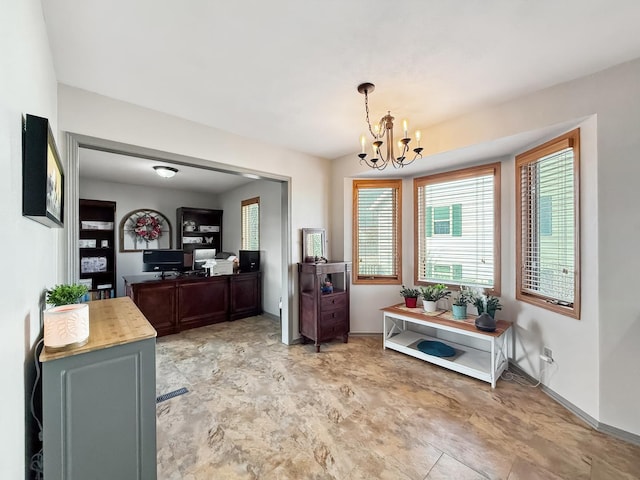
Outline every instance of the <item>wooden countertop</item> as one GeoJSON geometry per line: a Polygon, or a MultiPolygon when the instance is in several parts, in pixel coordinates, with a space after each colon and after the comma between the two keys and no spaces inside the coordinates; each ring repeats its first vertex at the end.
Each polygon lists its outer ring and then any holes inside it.
{"type": "Polygon", "coordinates": [[[501,335],[513,325],[509,322],[504,320],[496,320],[496,329],[493,333],[480,330],[475,327],[475,315],[468,315],[466,320],[455,320],[452,315],[452,311],[440,310],[436,312],[426,312],[421,308],[411,308],[407,307],[403,304],[396,305],[387,307],[380,309],[384,312],[400,314],[411,318],[417,320],[439,324],[462,330],[473,332],[483,335],[497,337],[501,335]]]}
{"type": "Polygon", "coordinates": [[[87,302],[89,306],[89,322],[90,326],[88,343],[80,347],[58,352],[47,352],[45,348],[40,355],[40,361],[44,362],[58,359],[142,340],[156,337],[157,333],[138,308],[128,296],[110,299],[87,302]]]}

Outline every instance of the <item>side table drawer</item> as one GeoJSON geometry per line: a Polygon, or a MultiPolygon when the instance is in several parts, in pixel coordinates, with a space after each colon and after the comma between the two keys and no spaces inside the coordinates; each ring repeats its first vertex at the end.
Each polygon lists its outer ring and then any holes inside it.
{"type": "Polygon", "coordinates": [[[347,303],[347,299],[346,295],[342,294],[332,294],[321,296],[321,307],[322,311],[326,311],[336,309],[342,309],[346,308],[347,303]]]}

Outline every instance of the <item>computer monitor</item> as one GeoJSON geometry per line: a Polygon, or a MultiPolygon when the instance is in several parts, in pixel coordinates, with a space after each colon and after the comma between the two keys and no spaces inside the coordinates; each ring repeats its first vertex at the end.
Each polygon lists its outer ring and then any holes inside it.
{"type": "Polygon", "coordinates": [[[216,249],[202,248],[197,248],[193,250],[193,264],[192,266],[193,270],[197,270],[203,268],[203,265],[208,261],[215,260],[216,256],[216,249]]]}
{"type": "Polygon", "coordinates": [[[184,254],[182,250],[158,249],[153,250],[143,250],[143,272],[160,272],[163,278],[166,271],[181,271],[184,267],[184,254]]]}
{"type": "Polygon", "coordinates": [[[251,272],[260,270],[260,251],[256,250],[239,250],[239,267],[241,272],[251,272]]]}

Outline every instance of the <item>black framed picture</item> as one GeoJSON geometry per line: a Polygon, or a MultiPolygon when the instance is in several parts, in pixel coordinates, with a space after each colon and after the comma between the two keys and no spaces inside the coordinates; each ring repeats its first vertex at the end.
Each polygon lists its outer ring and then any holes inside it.
{"type": "Polygon", "coordinates": [[[29,218],[49,227],[62,227],[64,215],[64,174],[55,142],[48,119],[27,114],[23,120],[23,215],[29,218]]]}

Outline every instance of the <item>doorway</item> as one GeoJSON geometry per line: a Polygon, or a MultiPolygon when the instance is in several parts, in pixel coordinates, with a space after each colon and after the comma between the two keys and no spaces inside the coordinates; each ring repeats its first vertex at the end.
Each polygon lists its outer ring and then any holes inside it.
{"type": "MultiPolygon", "coordinates": [[[[208,176],[212,179],[226,178],[241,190],[243,185],[261,185],[268,191],[272,191],[272,208],[277,209],[271,216],[280,220],[279,236],[273,232],[268,242],[268,247],[274,258],[268,273],[264,272],[264,285],[268,285],[269,299],[270,306],[264,310],[272,316],[280,316],[282,343],[292,344],[292,320],[293,282],[290,266],[292,262],[291,256],[290,197],[290,178],[257,171],[237,168],[233,166],[196,158],[183,156],[97,138],[67,133],[66,137],[68,157],[66,202],[68,215],[67,220],[67,236],[69,256],[67,264],[69,282],[76,281],[79,270],[78,240],[79,236],[78,205],[81,190],[86,190],[81,197],[87,197],[86,189],[81,189],[80,164],[83,157],[98,155],[100,161],[95,162],[97,166],[92,173],[93,178],[100,177],[101,168],[106,182],[112,181],[117,183],[113,174],[124,159],[130,164],[145,165],[145,176],[147,167],[152,174],[151,164],[169,165],[185,172],[196,171],[198,177],[208,176]]],[[[133,184],[142,180],[128,180],[126,184],[133,184]]],[[[119,208],[118,216],[126,213],[119,208]]],[[[169,218],[173,218],[173,212],[168,212],[169,218]]],[[[140,187],[149,190],[152,186],[140,187]]],[[[123,274],[118,270],[118,278],[123,274]]],[[[85,182],[91,181],[83,177],[85,182]]]]}

